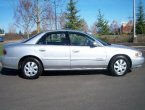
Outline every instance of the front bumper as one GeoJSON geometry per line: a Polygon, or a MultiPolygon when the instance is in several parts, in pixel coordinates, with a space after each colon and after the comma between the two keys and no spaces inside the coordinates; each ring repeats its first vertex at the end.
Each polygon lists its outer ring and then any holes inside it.
{"type": "Polygon", "coordinates": [[[140,67],[144,64],[145,60],[144,57],[140,57],[132,59],[132,68],[136,68],[140,67]]]}

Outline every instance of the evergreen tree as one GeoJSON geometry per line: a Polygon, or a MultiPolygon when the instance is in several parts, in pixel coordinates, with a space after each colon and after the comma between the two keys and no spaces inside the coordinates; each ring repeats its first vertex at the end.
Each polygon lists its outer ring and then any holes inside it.
{"type": "Polygon", "coordinates": [[[98,30],[99,32],[99,33],[104,35],[105,34],[109,34],[109,30],[108,21],[107,22],[104,18],[104,15],[102,15],[100,9],[99,12],[96,26],[98,27],[96,28],[100,30],[98,30]]]}
{"type": "Polygon", "coordinates": [[[4,34],[4,30],[0,28],[0,34],[4,34]]]}
{"type": "Polygon", "coordinates": [[[19,35],[22,35],[21,29],[19,32],[19,35]]]}
{"type": "Polygon", "coordinates": [[[77,10],[76,5],[77,2],[73,0],[70,0],[67,7],[66,17],[66,21],[65,28],[77,30],[81,29],[81,23],[80,16],[77,15],[79,11],[77,10]]]}
{"type": "Polygon", "coordinates": [[[140,1],[137,12],[136,17],[137,15],[136,28],[136,33],[139,34],[145,34],[145,15],[144,11],[143,2],[140,0],[140,1]]]}

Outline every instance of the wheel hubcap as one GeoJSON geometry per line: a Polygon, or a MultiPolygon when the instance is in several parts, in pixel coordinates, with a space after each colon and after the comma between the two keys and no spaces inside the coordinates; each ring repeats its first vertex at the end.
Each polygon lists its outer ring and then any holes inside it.
{"type": "Polygon", "coordinates": [[[117,60],[114,64],[114,68],[115,72],[119,75],[123,75],[125,72],[127,68],[127,64],[125,60],[121,59],[117,60]]]}
{"type": "Polygon", "coordinates": [[[36,63],[34,62],[27,62],[24,67],[24,69],[25,75],[30,77],[31,76],[35,76],[38,72],[38,67],[36,63]]]}

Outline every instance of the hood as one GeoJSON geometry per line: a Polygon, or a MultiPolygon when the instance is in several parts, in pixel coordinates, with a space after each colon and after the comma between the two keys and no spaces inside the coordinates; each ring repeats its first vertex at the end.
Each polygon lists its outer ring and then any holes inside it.
{"type": "Polygon", "coordinates": [[[126,49],[137,50],[135,48],[127,46],[115,44],[111,44],[110,46],[114,48],[126,49]]]}
{"type": "Polygon", "coordinates": [[[107,46],[106,50],[108,53],[112,55],[123,54],[130,56],[134,55],[136,52],[140,52],[140,51],[134,48],[122,45],[113,44],[108,46],[107,46]]]}

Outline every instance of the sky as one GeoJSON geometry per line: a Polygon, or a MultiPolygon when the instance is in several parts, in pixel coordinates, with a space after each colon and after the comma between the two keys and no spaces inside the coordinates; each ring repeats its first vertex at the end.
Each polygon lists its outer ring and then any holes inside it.
{"type": "MultiPolygon", "coordinates": [[[[90,28],[97,19],[98,11],[99,10],[101,10],[101,12],[104,16],[105,19],[110,23],[114,20],[116,20],[120,25],[122,22],[126,22],[130,19],[132,19],[133,13],[133,0],[77,0],[77,8],[79,11],[78,16],[79,14],[81,18],[85,19],[89,26],[90,28]]],[[[4,29],[6,33],[8,30],[9,26],[13,24],[14,22],[14,8],[15,8],[18,1],[19,0],[0,0],[0,28],[4,29]]],[[[136,0],[136,5],[138,5],[139,0],[136,0]]],[[[145,6],[145,0],[142,0],[144,4],[144,8],[145,6]]],[[[18,28],[17,30],[19,30],[18,28]]]]}

